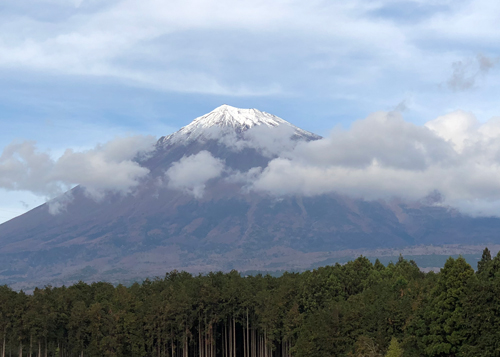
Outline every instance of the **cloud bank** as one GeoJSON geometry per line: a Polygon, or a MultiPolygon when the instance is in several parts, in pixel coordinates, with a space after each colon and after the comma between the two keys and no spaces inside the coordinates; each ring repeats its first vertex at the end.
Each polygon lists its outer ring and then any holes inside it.
{"type": "Polygon", "coordinates": [[[469,112],[455,111],[420,126],[405,121],[399,112],[378,112],[354,123],[349,130],[334,129],[329,137],[320,140],[300,143],[291,150],[282,152],[264,168],[254,168],[248,172],[234,174],[228,179],[245,182],[246,189],[278,196],[287,195],[300,195],[311,196],[332,193],[337,193],[370,200],[398,198],[417,200],[433,197],[432,202],[459,208],[468,213],[480,215],[500,214],[500,116],[482,124],[469,112]]]}
{"type": "Polygon", "coordinates": [[[168,180],[167,186],[172,189],[181,190],[190,194],[197,198],[203,197],[206,181],[219,177],[222,173],[224,169],[224,163],[219,159],[215,158],[207,151],[200,151],[199,153],[190,156],[184,157],[177,162],[173,163],[171,167],[166,171],[165,175],[168,180]]]}
{"type": "Polygon", "coordinates": [[[28,191],[47,198],[52,198],[78,184],[85,188],[87,194],[93,198],[98,199],[107,191],[126,193],[138,185],[139,181],[148,174],[149,170],[141,166],[133,159],[152,150],[156,139],[151,136],[132,136],[123,138],[118,138],[89,150],[79,151],[68,149],[57,159],[52,158],[49,153],[38,151],[35,142],[30,141],[20,142],[14,142],[5,147],[0,156],[0,187],[12,191],[28,191]]]}
{"type": "Polygon", "coordinates": [[[215,126],[204,129],[203,136],[196,139],[204,141],[209,140],[216,140],[230,149],[234,151],[240,151],[247,148],[255,149],[263,155],[267,157],[272,158],[286,151],[292,150],[298,142],[295,137],[296,135],[294,127],[285,125],[281,125],[273,127],[269,127],[265,125],[257,125],[245,131],[239,135],[231,128],[223,128],[215,126]]]}

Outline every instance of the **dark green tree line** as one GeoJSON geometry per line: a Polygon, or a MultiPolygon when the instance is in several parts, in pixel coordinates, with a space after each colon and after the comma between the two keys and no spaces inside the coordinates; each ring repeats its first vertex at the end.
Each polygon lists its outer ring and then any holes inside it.
{"type": "Polygon", "coordinates": [[[128,287],[101,282],[89,284],[81,282],[68,287],[52,287],[36,288],[32,294],[14,291],[7,286],[0,286],[0,356],[75,357],[93,356],[210,357],[264,357],[391,356],[500,356],[500,256],[493,257],[486,248],[476,271],[462,258],[450,258],[439,273],[422,273],[414,262],[402,258],[386,267],[377,260],[374,265],[364,256],[344,265],[328,266],[301,273],[285,273],[279,278],[263,275],[242,277],[237,271],[194,276],[185,272],[172,271],[163,277],[134,284],[128,287]]]}

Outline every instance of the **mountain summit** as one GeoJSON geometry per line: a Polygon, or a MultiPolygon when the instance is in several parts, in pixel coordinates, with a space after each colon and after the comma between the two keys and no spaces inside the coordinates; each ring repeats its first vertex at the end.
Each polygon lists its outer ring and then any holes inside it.
{"type": "Polygon", "coordinates": [[[242,130],[251,128],[257,125],[266,125],[270,127],[274,127],[283,124],[292,126],[291,124],[280,118],[271,114],[254,109],[241,109],[224,104],[224,105],[218,107],[209,113],[195,119],[194,119],[192,123],[185,127],[187,129],[196,127],[205,128],[216,126],[223,127],[227,126],[242,130]]]}
{"type": "Polygon", "coordinates": [[[299,128],[284,120],[274,115],[255,109],[244,109],[233,107],[225,104],[216,108],[212,111],[195,119],[189,124],[176,132],[160,139],[160,143],[167,144],[183,141],[191,141],[198,140],[202,137],[207,137],[214,138],[218,135],[221,136],[231,134],[241,134],[253,128],[261,126],[271,128],[284,127],[290,131],[295,139],[315,140],[320,138],[320,136],[299,128]]]}

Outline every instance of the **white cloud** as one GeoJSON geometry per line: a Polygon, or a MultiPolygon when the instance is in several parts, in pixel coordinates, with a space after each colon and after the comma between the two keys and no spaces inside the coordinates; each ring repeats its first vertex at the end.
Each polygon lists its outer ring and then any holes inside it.
{"type": "Polygon", "coordinates": [[[216,140],[223,144],[233,151],[240,151],[247,148],[255,149],[265,156],[271,158],[275,157],[279,154],[291,150],[296,146],[297,142],[294,138],[295,130],[293,127],[286,125],[280,125],[273,127],[269,127],[266,125],[257,125],[238,135],[234,130],[225,128],[215,127],[207,128],[204,133],[204,138],[209,139],[216,140]]]}
{"type": "Polygon", "coordinates": [[[437,192],[444,198],[437,204],[447,204],[473,214],[489,214],[500,215],[500,157],[500,120],[495,118],[481,125],[470,113],[456,111],[429,122],[424,126],[418,126],[404,121],[398,112],[379,112],[353,124],[350,130],[334,130],[329,138],[300,144],[293,150],[274,160],[262,171],[253,171],[247,175],[239,174],[235,179],[246,180],[250,189],[276,195],[302,195],[311,196],[334,192],[366,199],[388,199],[394,197],[418,200],[437,192]]]}
{"type": "MultiPolygon", "coordinates": [[[[328,72],[329,80],[360,83],[380,76],[380,71],[395,67],[415,70],[415,63],[419,64],[419,71],[427,68],[421,59],[431,57],[435,62],[444,56],[425,54],[419,48],[419,36],[427,33],[429,27],[440,30],[424,36],[430,38],[449,33],[438,20],[429,22],[443,13],[429,12],[429,21],[402,26],[388,18],[373,16],[374,10],[393,5],[393,1],[352,1],[348,2],[280,0],[274,1],[184,0],[167,2],[155,0],[132,1],[128,0],[115,1],[103,6],[77,0],[70,2],[78,9],[70,11],[57,2],[40,4],[45,8],[51,6],[56,19],[50,22],[36,15],[37,3],[33,2],[33,13],[24,10],[2,18],[0,41],[0,67],[70,75],[96,76],[117,78],[141,86],[185,92],[198,92],[231,95],[273,94],[300,90],[301,82],[309,73],[320,79],[328,72]],[[303,69],[290,71],[283,64],[285,59],[294,63],[293,67],[303,69]],[[296,77],[299,81],[291,86],[296,77]]],[[[448,18],[464,19],[464,13],[457,11],[448,13],[448,18]]],[[[439,67],[450,65],[446,58],[439,61],[439,67]]],[[[481,13],[479,9],[474,9],[473,14],[481,13]]]]}
{"type": "MultiPolygon", "coordinates": [[[[499,7],[493,2],[478,0],[405,2],[390,0],[377,1],[357,0],[346,2],[320,0],[308,1],[288,0],[243,2],[225,0],[145,1],[116,0],[105,2],[93,0],[83,1],[46,0],[42,2],[5,0],[0,17],[0,72],[11,74],[19,82],[39,82],[51,92],[57,92],[58,86],[53,85],[54,76],[62,83],[94,83],[132,87],[137,91],[148,89],[171,93],[207,93],[228,96],[261,96],[250,100],[258,104],[286,107],[297,122],[313,120],[310,129],[322,130],[316,118],[335,118],[346,122],[379,108],[386,108],[408,96],[415,98],[415,118],[431,117],[464,103],[461,93],[446,91],[438,83],[448,83],[452,63],[467,63],[467,59],[483,52],[463,74],[459,71],[454,85],[461,86],[472,76],[477,90],[467,92],[467,109],[481,115],[495,104],[499,73],[493,66],[496,54],[490,43],[500,42],[495,15],[499,7]],[[477,81],[477,70],[480,76],[488,72],[489,81],[477,81]],[[273,97],[272,102],[262,97],[273,97]]],[[[116,107],[130,107],[130,102],[116,107]]]]}
{"type": "Polygon", "coordinates": [[[247,147],[259,150],[264,156],[273,157],[281,153],[292,150],[297,143],[293,138],[295,132],[295,128],[285,125],[281,125],[274,127],[267,127],[261,124],[260,126],[256,126],[244,133],[244,142],[247,147]]]}
{"type": "Polygon", "coordinates": [[[124,138],[118,138],[103,145],[98,145],[94,149],[83,151],[76,151],[68,148],[59,158],[53,159],[49,153],[38,151],[34,142],[14,142],[5,147],[0,157],[0,187],[7,190],[20,191],[28,191],[40,196],[51,198],[60,194],[75,185],[79,184],[84,187],[89,195],[97,199],[106,191],[113,191],[127,193],[138,184],[140,179],[148,174],[149,170],[139,165],[134,158],[154,149],[155,138],[150,136],[132,136],[124,138]]]}
{"type": "Polygon", "coordinates": [[[472,113],[469,113],[461,111],[455,111],[455,112],[439,117],[425,124],[425,126],[433,131],[442,138],[452,143],[454,148],[459,152],[462,152],[467,145],[472,141],[478,140],[477,134],[477,130],[479,127],[479,123],[472,113]]]}
{"type": "Polygon", "coordinates": [[[354,122],[348,131],[337,129],[333,130],[329,138],[322,140],[299,145],[293,153],[293,159],[320,165],[337,165],[349,167],[366,167],[376,161],[381,165],[395,168],[420,170],[425,168],[437,161],[448,161],[453,159],[454,152],[435,135],[425,128],[404,121],[401,114],[397,112],[379,112],[370,115],[366,119],[354,122]]]}
{"type": "Polygon", "coordinates": [[[173,189],[185,191],[197,198],[203,197],[206,181],[219,177],[222,173],[224,169],[224,163],[219,159],[215,158],[207,151],[201,151],[194,155],[184,157],[180,160],[172,164],[165,174],[168,179],[168,187],[173,189]]]}

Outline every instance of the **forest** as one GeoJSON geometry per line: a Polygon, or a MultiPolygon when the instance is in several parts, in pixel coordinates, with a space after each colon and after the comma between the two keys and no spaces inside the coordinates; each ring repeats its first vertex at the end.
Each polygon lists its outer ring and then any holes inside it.
{"type": "Polygon", "coordinates": [[[280,278],[267,275],[241,276],[237,271],[212,273],[194,276],[188,273],[173,271],[162,277],[127,286],[98,282],[90,284],[80,282],[68,287],[51,287],[37,288],[30,294],[14,291],[7,286],[0,286],[0,336],[1,356],[74,357],[92,356],[211,357],[240,357],[411,356],[500,356],[500,254],[493,258],[486,247],[475,271],[463,258],[449,258],[439,273],[422,273],[414,262],[400,257],[398,261],[385,266],[378,261],[373,264],[364,256],[343,265],[328,266],[300,273],[284,273],[280,278]]]}

